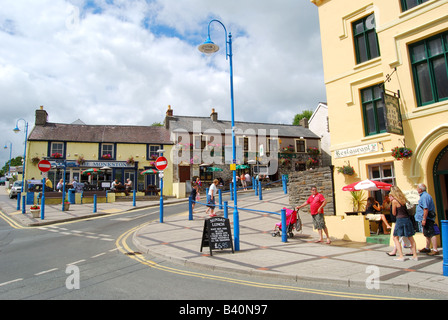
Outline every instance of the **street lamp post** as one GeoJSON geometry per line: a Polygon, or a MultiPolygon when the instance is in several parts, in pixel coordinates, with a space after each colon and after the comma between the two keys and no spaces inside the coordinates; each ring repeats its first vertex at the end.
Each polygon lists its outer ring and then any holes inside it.
{"type": "MultiPolygon", "coordinates": [[[[22,177],[22,184],[21,193],[22,197],[24,196],[25,184],[25,179],[26,159],[26,150],[27,144],[28,126],[28,122],[22,118],[19,118],[16,123],[16,127],[12,130],[16,133],[18,133],[21,131],[18,126],[19,121],[24,121],[25,125],[25,144],[24,149],[22,177]]],[[[27,202],[23,201],[22,209],[22,213],[24,214],[26,213],[26,209],[25,207],[26,203],[27,202]]]]}
{"type": "MultiPolygon", "coordinates": [[[[236,141],[235,134],[234,111],[234,102],[233,79],[233,65],[232,42],[232,36],[230,32],[227,37],[227,32],[226,28],[223,23],[218,20],[214,19],[209,22],[208,27],[208,37],[206,41],[198,47],[199,51],[200,51],[206,54],[213,54],[219,50],[219,46],[215,44],[211,41],[210,34],[210,26],[212,22],[216,22],[220,24],[224,29],[226,37],[225,36],[226,44],[226,59],[228,59],[230,63],[230,82],[231,104],[232,147],[233,161],[233,165],[237,164],[236,163],[236,141]]],[[[236,170],[237,169],[233,168],[233,182],[234,204],[233,218],[234,220],[234,246],[236,251],[239,251],[239,217],[237,207],[237,189],[236,170]]]]}
{"type": "Polygon", "coordinates": [[[8,177],[10,177],[10,169],[11,165],[12,151],[12,142],[8,140],[9,141],[5,142],[5,144],[4,149],[8,149],[7,142],[11,143],[10,144],[9,148],[10,150],[9,164],[8,171],[8,177]]]}

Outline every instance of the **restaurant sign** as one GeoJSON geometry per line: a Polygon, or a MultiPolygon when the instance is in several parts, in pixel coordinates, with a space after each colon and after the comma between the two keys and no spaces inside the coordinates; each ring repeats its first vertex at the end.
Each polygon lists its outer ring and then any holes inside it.
{"type": "Polygon", "coordinates": [[[385,94],[383,96],[385,108],[386,113],[385,111],[386,131],[389,133],[397,134],[399,135],[403,135],[403,130],[402,121],[399,102],[399,98],[393,95],[385,94]]]}
{"type": "Polygon", "coordinates": [[[340,158],[358,155],[367,153],[376,152],[378,151],[378,143],[371,143],[373,144],[364,145],[350,148],[335,150],[335,158],[340,158]]]}

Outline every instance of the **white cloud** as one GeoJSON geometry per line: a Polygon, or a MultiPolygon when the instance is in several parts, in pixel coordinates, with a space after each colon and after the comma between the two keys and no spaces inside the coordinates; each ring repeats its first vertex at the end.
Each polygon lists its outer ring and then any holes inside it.
{"type": "MultiPolygon", "coordinates": [[[[233,36],[235,111],[236,120],[291,123],[294,115],[304,109],[314,109],[320,101],[326,101],[323,76],[317,8],[308,1],[287,0],[273,1],[262,0],[228,1],[204,0],[126,0],[114,1],[52,0],[16,1],[4,0],[0,17],[0,89],[2,118],[0,122],[3,138],[13,142],[13,156],[22,154],[24,135],[14,136],[12,129],[19,118],[27,119],[32,129],[34,122],[34,112],[41,104],[46,108],[51,122],[70,123],[79,118],[89,124],[150,124],[163,121],[168,104],[173,107],[175,114],[208,116],[214,107],[222,119],[230,120],[229,61],[225,59],[224,30],[217,24],[212,24],[211,39],[221,47],[220,53],[205,58],[197,49],[197,45],[206,39],[208,22],[214,18],[220,19],[233,36]]],[[[9,159],[9,150],[0,153],[0,165],[9,159]]]]}

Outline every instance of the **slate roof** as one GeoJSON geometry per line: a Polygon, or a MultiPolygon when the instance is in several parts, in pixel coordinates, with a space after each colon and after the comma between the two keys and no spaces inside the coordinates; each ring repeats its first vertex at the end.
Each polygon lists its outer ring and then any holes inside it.
{"type": "MultiPolygon", "coordinates": [[[[278,130],[278,137],[302,137],[310,139],[320,139],[320,137],[318,136],[309,129],[300,126],[280,124],[273,124],[249,122],[241,122],[235,121],[235,126],[236,130],[241,129],[245,135],[250,135],[250,131],[247,129],[253,129],[257,135],[259,129],[265,129],[268,137],[270,134],[270,130],[274,129],[278,130]]],[[[212,121],[210,117],[175,116],[170,118],[169,128],[174,132],[184,130],[186,130],[190,133],[194,133],[193,122],[200,122],[200,129],[202,133],[209,129],[216,129],[224,134],[226,129],[231,130],[231,121],[224,121],[220,120],[216,121],[212,121]]]]}
{"type": "Polygon", "coordinates": [[[49,123],[47,122],[44,126],[36,125],[31,132],[28,139],[30,141],[58,141],[73,142],[96,143],[113,143],[162,144],[173,144],[170,140],[170,133],[165,127],[157,126],[132,126],[128,125],[124,126],[114,125],[94,125],[49,123]]]}

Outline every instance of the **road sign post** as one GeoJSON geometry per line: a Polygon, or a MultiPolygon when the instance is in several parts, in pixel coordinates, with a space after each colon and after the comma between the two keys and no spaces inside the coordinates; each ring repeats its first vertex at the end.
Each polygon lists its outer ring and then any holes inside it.
{"type": "Polygon", "coordinates": [[[45,189],[47,173],[51,168],[51,163],[47,160],[41,160],[38,164],[38,168],[42,173],[43,177],[42,184],[43,182],[42,188],[41,207],[41,220],[44,220],[45,218],[45,189]]]}
{"type": "Polygon", "coordinates": [[[160,212],[159,217],[160,223],[163,223],[164,210],[163,197],[163,171],[167,168],[168,164],[168,162],[166,158],[162,156],[161,156],[156,159],[155,165],[157,170],[161,171],[160,176],[160,212]]]}

